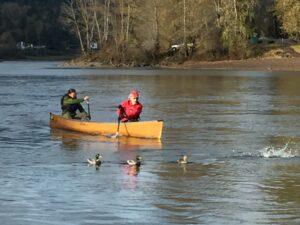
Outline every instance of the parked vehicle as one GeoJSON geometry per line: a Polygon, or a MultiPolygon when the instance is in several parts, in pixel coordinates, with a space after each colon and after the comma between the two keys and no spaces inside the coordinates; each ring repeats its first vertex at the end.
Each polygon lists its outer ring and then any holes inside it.
{"type": "MultiPolygon", "coordinates": [[[[171,50],[173,51],[177,51],[182,48],[183,48],[185,44],[183,43],[179,44],[175,44],[171,46],[171,50]]],[[[188,49],[191,49],[194,45],[194,43],[188,43],[186,44],[188,49]]]]}
{"type": "Polygon", "coordinates": [[[258,43],[274,43],[275,41],[275,39],[273,38],[262,36],[258,38],[258,43]]]}

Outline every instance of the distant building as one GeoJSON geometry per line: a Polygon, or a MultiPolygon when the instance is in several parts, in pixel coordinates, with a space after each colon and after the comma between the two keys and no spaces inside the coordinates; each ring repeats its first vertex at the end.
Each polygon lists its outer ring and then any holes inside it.
{"type": "Polygon", "coordinates": [[[25,43],[22,41],[20,42],[18,42],[16,46],[18,48],[16,49],[21,49],[22,50],[26,49],[25,43]]]}
{"type": "Polygon", "coordinates": [[[21,50],[32,49],[44,49],[47,47],[44,45],[34,45],[31,43],[26,43],[22,41],[20,42],[18,42],[16,46],[18,50],[19,49],[21,50]]]}

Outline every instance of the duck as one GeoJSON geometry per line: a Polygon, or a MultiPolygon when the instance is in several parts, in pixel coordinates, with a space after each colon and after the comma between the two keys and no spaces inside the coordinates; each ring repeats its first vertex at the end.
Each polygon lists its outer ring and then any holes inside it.
{"type": "Polygon", "coordinates": [[[183,155],[177,160],[178,164],[187,164],[188,163],[188,159],[187,155],[183,155]]]}
{"type": "Polygon", "coordinates": [[[102,162],[101,161],[102,156],[100,154],[96,154],[95,157],[95,159],[90,159],[92,158],[87,159],[87,162],[91,165],[100,166],[102,162]]]}
{"type": "Polygon", "coordinates": [[[136,160],[127,160],[127,164],[130,166],[134,166],[139,167],[141,164],[141,160],[142,158],[141,157],[137,155],[135,159],[136,160]]]}

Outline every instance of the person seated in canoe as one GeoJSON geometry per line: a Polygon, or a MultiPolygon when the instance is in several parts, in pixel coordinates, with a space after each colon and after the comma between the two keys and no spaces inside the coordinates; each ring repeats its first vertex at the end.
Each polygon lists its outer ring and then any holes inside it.
{"type": "Polygon", "coordinates": [[[69,89],[67,93],[61,98],[61,102],[62,116],[63,117],[67,119],[73,119],[88,120],[89,116],[80,103],[84,101],[88,101],[89,100],[89,96],[86,96],[82,98],[77,98],[77,93],[75,89],[71,88],[72,89],[69,89]]]}
{"type": "Polygon", "coordinates": [[[139,92],[135,90],[132,90],[129,95],[127,100],[125,100],[119,105],[117,110],[118,120],[122,122],[135,122],[139,121],[143,106],[142,105],[139,101],[139,92]]]}

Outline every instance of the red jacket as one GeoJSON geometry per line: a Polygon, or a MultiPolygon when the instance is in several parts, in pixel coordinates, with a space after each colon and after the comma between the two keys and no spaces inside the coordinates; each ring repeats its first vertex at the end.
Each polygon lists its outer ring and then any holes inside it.
{"type": "Polygon", "coordinates": [[[140,115],[142,111],[142,104],[138,102],[134,105],[131,104],[130,100],[124,100],[120,105],[118,111],[117,109],[117,113],[119,117],[122,121],[122,122],[126,122],[128,120],[138,120],[140,115]]]}

